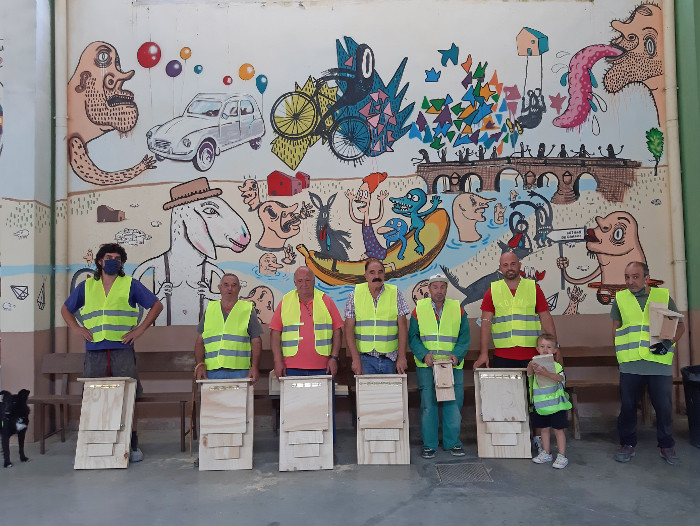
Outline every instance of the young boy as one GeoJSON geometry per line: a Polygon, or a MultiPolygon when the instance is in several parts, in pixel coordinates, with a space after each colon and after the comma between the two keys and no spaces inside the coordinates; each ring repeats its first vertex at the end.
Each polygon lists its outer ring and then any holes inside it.
{"type": "MultiPolygon", "coordinates": [[[[553,468],[562,469],[569,463],[565,455],[566,441],[564,430],[568,427],[567,412],[572,406],[564,389],[565,378],[562,366],[555,361],[555,374],[531,360],[527,368],[530,398],[533,409],[530,414],[532,423],[534,428],[541,428],[542,450],[532,461],[539,464],[553,461],[550,446],[550,428],[554,429],[558,450],[558,454],[553,464],[553,468]],[[539,387],[537,380],[537,376],[549,379],[557,383],[550,387],[539,387]]],[[[550,334],[543,333],[538,337],[537,344],[538,355],[554,354],[556,347],[556,338],[550,334]]]]}

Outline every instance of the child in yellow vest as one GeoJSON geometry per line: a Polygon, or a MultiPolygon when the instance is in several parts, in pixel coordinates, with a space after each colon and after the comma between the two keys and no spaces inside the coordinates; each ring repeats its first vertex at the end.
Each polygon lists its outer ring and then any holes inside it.
{"type": "MultiPolygon", "coordinates": [[[[528,381],[530,390],[531,410],[530,416],[534,428],[541,428],[542,450],[536,457],[532,458],[533,462],[540,464],[549,462],[553,459],[550,446],[550,428],[553,428],[557,444],[558,454],[553,464],[553,468],[562,469],[569,463],[566,457],[566,439],[564,431],[568,426],[568,420],[566,411],[572,407],[564,389],[565,377],[562,366],[555,361],[555,373],[551,372],[531,360],[527,368],[528,381]],[[536,376],[556,382],[554,386],[544,387],[539,387],[536,376]]],[[[537,338],[537,351],[539,355],[552,354],[556,351],[556,338],[552,335],[544,333],[537,338]]]]}

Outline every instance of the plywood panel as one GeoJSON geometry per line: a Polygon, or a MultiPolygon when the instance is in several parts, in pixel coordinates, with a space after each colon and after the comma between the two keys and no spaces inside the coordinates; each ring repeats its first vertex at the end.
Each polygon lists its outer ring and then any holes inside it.
{"type": "Polygon", "coordinates": [[[200,381],[202,395],[200,425],[199,464],[199,471],[252,469],[254,418],[254,391],[249,379],[239,379],[237,380],[208,380],[200,381]],[[210,389],[210,387],[230,387],[227,389],[210,389]],[[242,429],[243,432],[227,431],[231,429],[242,429]],[[227,429],[226,433],[219,430],[223,428],[227,429]],[[215,414],[220,410],[225,414],[215,414]],[[204,432],[212,429],[216,432],[204,432]]]}
{"type": "Polygon", "coordinates": [[[454,383],[453,369],[451,360],[435,360],[433,367],[434,382],[436,387],[444,388],[447,387],[452,387],[454,383]]]}
{"type": "Polygon", "coordinates": [[[523,388],[525,375],[521,372],[510,372],[506,369],[490,369],[486,372],[481,374],[480,383],[480,393],[482,404],[481,413],[484,421],[525,421],[527,417],[527,391],[523,388]]]}
{"type": "Polygon", "coordinates": [[[311,457],[318,457],[320,454],[320,443],[309,443],[307,444],[294,444],[292,449],[294,457],[298,458],[311,457]]]}
{"type": "Polygon", "coordinates": [[[83,438],[86,443],[106,443],[113,444],[117,442],[117,431],[90,431],[88,430],[83,432],[83,438]]]}
{"type": "Polygon", "coordinates": [[[400,438],[400,429],[364,429],[364,440],[387,440],[398,441],[400,438]]]}
{"type": "Polygon", "coordinates": [[[269,394],[272,396],[280,396],[280,384],[279,380],[276,376],[274,370],[271,370],[269,374],[269,384],[268,382],[269,390],[269,394]]]}
{"type": "Polygon", "coordinates": [[[77,442],[74,469],[100,469],[123,468],[128,467],[136,385],[136,380],[129,378],[118,378],[78,379],[84,383],[83,400],[88,402],[81,409],[81,416],[77,442]],[[85,426],[101,425],[108,421],[111,427],[115,413],[118,417],[117,430],[101,431],[95,433],[95,429],[86,429],[85,426]],[[103,400],[110,413],[101,417],[91,414],[99,406],[101,402],[94,403],[101,398],[100,392],[108,392],[103,400]],[[114,393],[122,392],[122,401],[117,400],[114,393]],[[106,441],[113,437],[115,441],[111,444],[106,441]],[[91,456],[90,453],[101,454],[98,456],[91,456]],[[120,384],[116,387],[111,387],[115,384],[120,384]],[[102,454],[108,453],[111,448],[111,454],[102,454]]]}
{"type": "Polygon", "coordinates": [[[124,382],[106,378],[99,381],[86,382],[84,388],[81,415],[80,428],[84,430],[93,430],[102,431],[106,430],[119,431],[121,423],[122,407],[124,399],[124,382]]]}
{"type": "Polygon", "coordinates": [[[373,440],[369,442],[370,453],[395,453],[397,441],[389,441],[373,440]]]}
{"type": "Polygon", "coordinates": [[[242,446],[243,442],[243,434],[239,433],[210,433],[202,436],[205,447],[213,448],[216,447],[221,447],[242,446]]]}
{"type": "MultiPolygon", "coordinates": [[[[484,458],[530,458],[531,454],[530,447],[530,432],[527,411],[525,415],[525,421],[497,421],[485,422],[482,416],[482,398],[484,391],[481,384],[480,375],[492,376],[485,381],[492,380],[494,375],[504,375],[511,376],[514,384],[519,386],[523,398],[526,397],[526,375],[524,369],[478,369],[474,372],[475,394],[475,404],[477,428],[478,456],[484,458]],[[515,445],[497,445],[492,442],[494,435],[487,431],[487,425],[493,430],[516,431],[515,435],[517,440],[515,445]]],[[[498,397],[499,389],[491,391],[487,388],[486,392],[498,397]]],[[[494,400],[493,405],[498,405],[502,402],[494,400]]],[[[498,436],[497,442],[505,440],[498,436]]]]}
{"type": "Polygon", "coordinates": [[[363,375],[356,376],[357,390],[357,404],[358,428],[362,429],[369,428],[393,428],[400,429],[404,427],[405,415],[403,407],[403,402],[405,387],[405,381],[395,377],[400,375],[363,375]]]}
{"type": "Polygon", "coordinates": [[[239,458],[240,454],[240,448],[233,446],[226,446],[222,447],[218,447],[212,448],[214,453],[215,460],[234,460],[239,458]]]}
{"type": "Polygon", "coordinates": [[[280,414],[279,471],[333,469],[333,459],[332,414],[329,410],[331,397],[332,377],[325,376],[295,377],[284,377],[280,379],[280,414]],[[304,415],[304,406],[309,403],[313,415],[304,415]],[[301,443],[301,440],[314,440],[314,442],[301,443]],[[326,418],[322,423],[321,417],[326,418]]]}
{"type": "MultiPolygon", "coordinates": [[[[538,355],[533,357],[532,361],[543,367],[550,372],[554,374],[556,371],[554,362],[554,358],[553,354],[546,354],[544,355],[538,355]]],[[[550,379],[541,375],[536,375],[537,382],[540,387],[547,387],[555,385],[557,383],[550,379]]]]}
{"type": "Polygon", "coordinates": [[[496,433],[519,433],[523,425],[519,422],[485,422],[485,428],[487,433],[495,434],[496,433]]]}
{"type": "Polygon", "coordinates": [[[248,386],[247,382],[235,382],[216,380],[200,381],[201,396],[200,429],[201,434],[218,433],[245,433],[247,428],[246,403],[248,386]]]}
{"type": "Polygon", "coordinates": [[[357,412],[358,416],[357,435],[357,450],[358,464],[410,464],[407,379],[405,375],[366,375],[356,376],[357,412]],[[387,411],[386,415],[382,415],[382,410],[387,411]]]}
{"type": "Polygon", "coordinates": [[[314,443],[319,444],[323,442],[323,431],[317,430],[312,431],[293,431],[288,433],[288,444],[292,445],[297,444],[301,444],[314,443]]]}
{"type": "Polygon", "coordinates": [[[325,395],[328,382],[317,377],[288,377],[281,378],[280,382],[284,393],[281,403],[284,416],[281,420],[281,429],[286,432],[295,431],[324,430],[329,428],[329,397],[325,395]]]}
{"type": "Polygon", "coordinates": [[[493,446],[517,446],[518,442],[518,438],[516,433],[497,433],[491,435],[491,442],[493,446]]]}
{"type": "Polygon", "coordinates": [[[114,449],[114,443],[88,443],[86,447],[87,447],[87,455],[90,457],[98,457],[109,456],[113,455],[114,449]]]}

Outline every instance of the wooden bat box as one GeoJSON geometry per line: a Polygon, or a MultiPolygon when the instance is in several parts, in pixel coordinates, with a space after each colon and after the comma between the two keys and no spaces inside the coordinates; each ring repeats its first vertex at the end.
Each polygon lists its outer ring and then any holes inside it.
{"type": "MultiPolygon", "coordinates": [[[[531,360],[541,366],[551,373],[556,373],[556,369],[554,363],[554,354],[546,354],[544,355],[537,355],[531,360]]],[[[547,387],[555,385],[557,383],[552,380],[541,375],[536,375],[537,382],[540,387],[547,387]]]]}
{"type": "Polygon", "coordinates": [[[678,323],[683,318],[682,314],[667,309],[665,304],[654,302],[650,304],[650,318],[649,322],[650,340],[650,345],[654,345],[665,339],[672,340],[675,335],[678,323]]]}
{"type": "Polygon", "coordinates": [[[477,430],[478,456],[484,458],[531,458],[529,419],[527,395],[527,378],[525,369],[492,368],[490,369],[477,369],[474,373],[477,430]]]}
{"type": "Polygon", "coordinates": [[[254,402],[254,390],[250,378],[227,380],[198,380],[201,391],[199,457],[199,471],[252,469],[254,402]]]}
{"type": "Polygon", "coordinates": [[[136,387],[137,383],[135,379],[124,377],[112,377],[110,378],[81,378],[77,380],[84,383],[83,395],[74,469],[107,469],[128,467],[129,459],[136,387]]]}
{"type": "Polygon", "coordinates": [[[455,400],[453,367],[452,362],[449,358],[444,360],[434,360],[433,367],[434,382],[436,393],[436,398],[438,402],[451,401],[455,400]]]}
{"type": "Polygon", "coordinates": [[[332,400],[331,396],[332,380],[331,375],[296,377],[288,376],[279,378],[280,390],[280,442],[279,471],[333,469],[332,400]]]}
{"type": "Polygon", "coordinates": [[[407,387],[406,374],[379,374],[377,375],[356,375],[357,439],[357,450],[358,464],[410,464],[409,429],[407,387]]]}

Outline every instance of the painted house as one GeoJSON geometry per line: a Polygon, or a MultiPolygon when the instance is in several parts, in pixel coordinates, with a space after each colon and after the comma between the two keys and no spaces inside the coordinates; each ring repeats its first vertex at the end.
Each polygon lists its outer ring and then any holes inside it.
{"type": "Polygon", "coordinates": [[[306,189],[310,187],[310,175],[307,174],[303,172],[297,172],[295,177],[302,182],[302,189],[306,189]]]}
{"type": "Polygon", "coordinates": [[[540,56],[549,50],[549,37],[539,31],[525,26],[516,37],[517,51],[519,56],[540,56]]]}
{"type": "Polygon", "coordinates": [[[292,196],[301,192],[303,188],[303,180],[290,176],[279,171],[274,171],[268,175],[268,192],[270,196],[292,196]]]}

